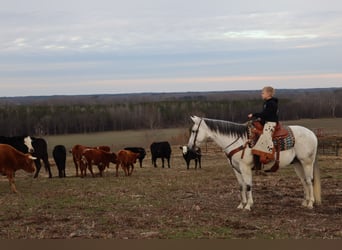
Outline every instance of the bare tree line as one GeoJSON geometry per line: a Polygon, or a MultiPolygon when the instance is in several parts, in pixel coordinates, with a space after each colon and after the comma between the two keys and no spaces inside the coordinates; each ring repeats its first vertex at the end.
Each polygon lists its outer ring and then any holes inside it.
{"type": "MultiPolygon", "coordinates": [[[[17,98],[0,98],[0,134],[10,136],[23,134],[38,135],[48,135],[78,133],[86,133],[116,130],[165,128],[186,126],[190,125],[189,115],[195,115],[238,122],[245,122],[248,113],[260,111],[262,107],[259,91],[241,91],[236,92],[189,93],[175,94],[140,94],[112,96],[108,95],[64,97],[37,97],[17,98]]],[[[335,89],[305,90],[284,90],[278,92],[281,120],[289,120],[305,118],[342,117],[342,88],[335,89]]]]}

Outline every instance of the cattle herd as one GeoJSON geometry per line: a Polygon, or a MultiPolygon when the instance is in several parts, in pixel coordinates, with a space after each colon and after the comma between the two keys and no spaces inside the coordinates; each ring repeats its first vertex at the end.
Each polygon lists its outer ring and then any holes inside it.
{"type": "MultiPolygon", "coordinates": [[[[0,173],[8,178],[11,190],[17,192],[14,182],[14,177],[17,170],[22,169],[30,173],[35,172],[34,178],[38,177],[41,166],[41,161],[43,161],[45,169],[48,173],[50,179],[52,175],[49,163],[47,145],[46,141],[42,138],[27,136],[8,137],[0,136],[0,173]]],[[[77,144],[69,151],[72,155],[73,160],[76,172],[76,176],[85,177],[88,170],[94,178],[93,165],[96,165],[99,171],[99,175],[102,176],[105,169],[108,168],[110,163],[116,164],[116,176],[119,175],[118,170],[120,166],[126,176],[131,176],[133,172],[136,161],[139,160],[140,167],[142,167],[142,162],[146,155],[145,149],[141,147],[127,147],[117,152],[111,152],[110,146],[103,146],[91,147],[77,144]]],[[[165,158],[170,169],[171,147],[169,142],[165,141],[162,142],[153,142],[150,146],[151,157],[153,166],[157,167],[156,160],[161,157],[163,169],[165,158]]],[[[56,145],[53,149],[53,157],[58,170],[58,174],[60,178],[66,177],[65,167],[66,169],[67,148],[63,145],[56,145]]],[[[188,169],[190,160],[195,159],[195,166],[196,170],[198,162],[201,169],[201,152],[199,148],[194,151],[189,150],[187,146],[180,147],[188,169]]]]}

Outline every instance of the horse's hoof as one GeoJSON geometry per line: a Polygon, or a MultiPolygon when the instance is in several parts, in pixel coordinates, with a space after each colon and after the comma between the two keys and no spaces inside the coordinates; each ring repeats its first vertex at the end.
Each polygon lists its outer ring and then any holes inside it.
{"type": "Polygon", "coordinates": [[[238,209],[244,209],[244,206],[241,202],[237,208],[238,209]]]}
{"type": "Polygon", "coordinates": [[[308,202],[305,200],[304,199],[301,205],[304,207],[308,207],[308,202]]]}

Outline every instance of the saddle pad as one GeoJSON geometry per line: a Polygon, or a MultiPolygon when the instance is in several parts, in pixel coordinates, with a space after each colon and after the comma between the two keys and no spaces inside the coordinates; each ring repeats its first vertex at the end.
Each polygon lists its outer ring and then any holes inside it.
{"type": "Polygon", "coordinates": [[[293,147],[294,147],[295,141],[295,139],[292,131],[288,126],[284,126],[284,130],[285,128],[288,132],[288,136],[282,138],[282,137],[275,138],[273,139],[274,147],[277,148],[278,148],[278,144],[279,146],[280,151],[282,151],[290,149],[293,147]]]}

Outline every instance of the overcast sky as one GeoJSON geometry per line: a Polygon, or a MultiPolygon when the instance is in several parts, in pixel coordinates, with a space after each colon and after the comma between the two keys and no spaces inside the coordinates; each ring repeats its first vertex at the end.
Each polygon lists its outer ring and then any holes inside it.
{"type": "Polygon", "coordinates": [[[105,94],[149,92],[219,91],[224,90],[259,89],[266,85],[283,88],[342,87],[342,0],[287,0],[283,1],[267,0],[133,0],[60,0],[56,1],[42,0],[0,0],[0,96],[54,95],[67,94],[105,94]]]}

